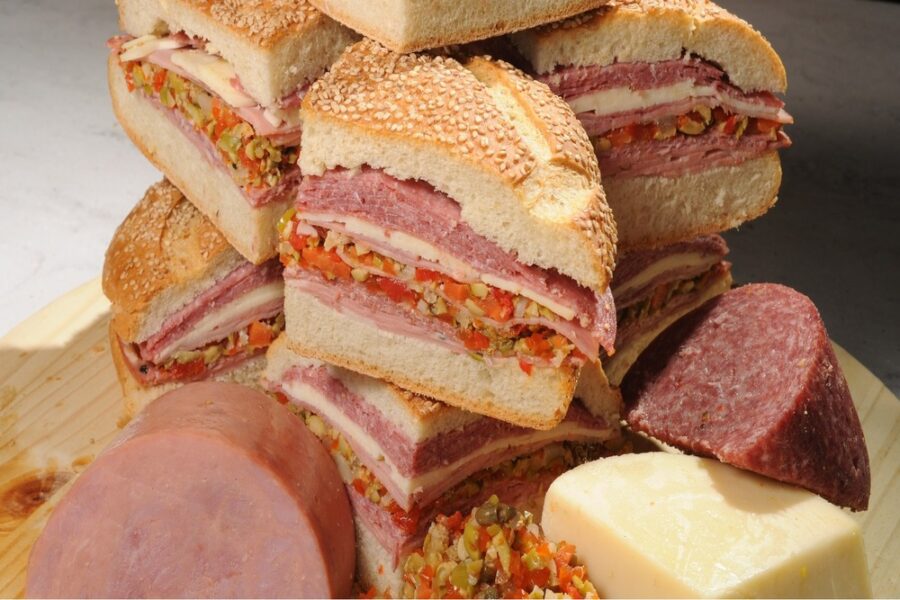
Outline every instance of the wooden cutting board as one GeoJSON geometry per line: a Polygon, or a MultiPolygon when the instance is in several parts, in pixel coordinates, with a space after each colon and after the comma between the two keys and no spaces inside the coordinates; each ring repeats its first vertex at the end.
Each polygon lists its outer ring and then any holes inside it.
{"type": "MultiPolygon", "coordinates": [[[[99,280],[95,280],[62,297],[21,324],[0,341],[0,597],[20,597],[23,593],[28,554],[50,511],[76,477],[125,425],[117,380],[108,350],[107,330],[109,305],[100,290],[99,280]]],[[[836,346],[836,352],[847,378],[863,424],[872,464],[873,487],[869,511],[854,515],[863,528],[875,596],[896,596],[900,589],[900,402],[881,382],[843,349],[836,346]]]]}

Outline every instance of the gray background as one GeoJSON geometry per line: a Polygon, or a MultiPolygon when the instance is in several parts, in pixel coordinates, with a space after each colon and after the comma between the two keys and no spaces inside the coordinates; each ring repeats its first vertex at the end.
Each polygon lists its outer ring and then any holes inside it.
{"type": "MultiPolygon", "coordinates": [[[[767,216],[728,235],[737,281],[779,281],[805,292],[818,304],[832,337],[863,362],[896,393],[900,393],[900,192],[900,5],[862,0],[721,0],[725,6],[752,23],[768,37],[785,62],[790,80],[786,106],[798,122],[787,130],[796,144],[783,155],[785,177],[779,203],[767,216]]],[[[111,114],[105,85],[105,40],[118,31],[113,0],[0,0],[0,208],[0,335],[49,301],[100,273],[104,251],[115,228],[157,174],[125,138],[111,114]]]]}

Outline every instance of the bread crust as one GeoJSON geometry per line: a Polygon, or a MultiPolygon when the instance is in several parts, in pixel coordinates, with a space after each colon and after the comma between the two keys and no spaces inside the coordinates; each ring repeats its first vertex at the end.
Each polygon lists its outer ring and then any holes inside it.
{"type": "Polygon", "coordinates": [[[439,344],[398,335],[382,329],[367,321],[344,314],[320,302],[313,297],[296,289],[288,281],[285,287],[285,302],[286,332],[292,349],[298,354],[330,363],[368,376],[387,381],[413,393],[432,398],[459,408],[522,426],[545,430],[553,428],[565,417],[574,393],[578,371],[570,367],[559,368],[535,367],[530,375],[526,375],[514,360],[489,366],[466,355],[454,352],[439,344]]]}
{"type": "Polygon", "coordinates": [[[242,259],[209,220],[192,205],[174,185],[164,179],[150,187],[115,232],[106,253],[102,279],[103,292],[111,303],[118,334],[125,340],[136,340],[147,311],[155,300],[165,291],[185,286],[194,281],[208,277],[223,264],[237,264],[242,259]]]}
{"type": "Polygon", "coordinates": [[[388,19],[372,19],[360,14],[358,5],[348,0],[310,0],[319,10],[368,38],[373,39],[395,52],[406,53],[481,40],[555,21],[590,10],[604,4],[607,0],[532,1],[519,7],[514,15],[480,15],[465,23],[465,28],[461,30],[462,24],[456,18],[458,13],[473,14],[477,3],[483,12],[484,4],[469,1],[451,0],[418,2],[421,7],[410,7],[415,1],[392,0],[390,20],[397,19],[402,4],[406,7],[406,20],[416,22],[409,24],[408,31],[397,31],[385,24],[388,19]],[[420,22],[414,12],[427,14],[430,22],[426,24],[420,22]]]}
{"type": "Polygon", "coordinates": [[[745,21],[709,0],[612,0],[609,4],[594,11],[565,20],[514,34],[510,38],[537,73],[549,73],[559,66],[607,65],[616,62],[654,62],[681,58],[683,52],[698,55],[721,66],[733,84],[747,92],[762,91],[784,93],[787,88],[786,72],[783,63],[766,38],[745,21]]]}
{"type": "Polygon", "coordinates": [[[765,214],[776,202],[782,178],[781,162],[777,151],[771,151],[734,166],[722,166],[673,178],[659,177],[608,177],[604,184],[619,226],[619,248],[623,251],[657,248],[702,235],[726,231],[765,214]]]}
{"type": "Polygon", "coordinates": [[[589,140],[569,107],[546,87],[506,63],[481,57],[469,58],[464,65],[450,57],[395,54],[372,40],[365,40],[349,48],[328,74],[313,85],[303,102],[304,133],[300,162],[305,174],[319,174],[336,166],[351,169],[366,165],[382,169],[398,179],[422,179],[460,203],[463,218],[477,232],[517,255],[522,262],[559,270],[586,287],[602,292],[608,284],[615,259],[616,227],[601,187],[599,170],[589,140]]]}
{"type": "Polygon", "coordinates": [[[127,89],[124,76],[114,55],[110,55],[108,62],[108,82],[113,109],[119,123],[134,144],[154,166],[190,200],[214,225],[234,248],[250,262],[260,264],[276,255],[277,234],[275,223],[287,209],[291,200],[274,201],[256,209],[248,203],[237,185],[227,173],[210,165],[203,153],[163,114],[145,98],[138,97],[127,89]]]}
{"type": "MultiPolygon", "coordinates": [[[[373,379],[316,359],[304,356],[295,350],[286,334],[282,333],[270,346],[266,354],[267,364],[264,377],[277,384],[285,372],[293,367],[326,367],[330,375],[352,391],[354,390],[353,380],[363,379],[369,383],[371,387],[378,386],[390,400],[385,404],[397,409],[400,416],[395,420],[403,422],[401,427],[409,433],[411,439],[424,439],[445,431],[453,430],[480,418],[473,413],[467,412],[430,398],[415,394],[388,382],[373,379]]],[[[385,405],[382,410],[390,409],[385,405]]]]}
{"type": "Polygon", "coordinates": [[[135,36],[183,31],[209,41],[234,68],[243,86],[256,99],[268,106],[306,81],[310,81],[321,74],[337,57],[343,48],[358,37],[316,9],[307,0],[117,0],[120,29],[135,36]]]}

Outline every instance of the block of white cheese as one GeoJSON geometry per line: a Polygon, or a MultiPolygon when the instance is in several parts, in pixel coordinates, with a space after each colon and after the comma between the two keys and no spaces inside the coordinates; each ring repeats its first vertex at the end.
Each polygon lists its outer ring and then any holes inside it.
{"type": "Polygon", "coordinates": [[[572,542],[602,597],[872,597],[861,532],[855,521],[837,507],[810,492],[774,481],[705,458],[656,452],[613,457],[585,464],[559,477],[547,492],[541,524],[550,539],[572,542]]]}

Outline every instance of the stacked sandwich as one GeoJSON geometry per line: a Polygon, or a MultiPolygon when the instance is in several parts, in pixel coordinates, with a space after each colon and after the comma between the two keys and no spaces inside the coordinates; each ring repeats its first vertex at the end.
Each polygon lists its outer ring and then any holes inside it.
{"type": "MultiPolygon", "coordinates": [[[[562,471],[605,453],[619,441],[620,395],[607,384],[598,357],[614,348],[616,316],[609,285],[615,258],[615,228],[589,140],[569,107],[546,87],[506,63],[484,57],[400,53],[352,32],[301,0],[254,1],[120,0],[122,35],[110,40],[109,84],[116,115],[132,140],[167,178],[151,188],[117,231],[107,254],[103,288],[112,302],[110,345],[131,415],[169,388],[200,379],[234,380],[264,387],[292,407],[329,449],[341,469],[356,517],[359,583],[395,595],[403,593],[402,564],[438,513],[466,512],[495,494],[538,512],[546,488],[562,471]]],[[[466,41],[570,16],[603,3],[547,1],[522,9],[499,6],[462,18],[448,10],[435,22],[430,10],[395,2],[400,28],[384,32],[383,42],[404,51],[466,41]]],[[[360,31],[386,21],[364,16],[360,31]]]]}
{"type": "Polygon", "coordinates": [[[615,354],[603,362],[610,381],[617,386],[640,353],[666,326],[731,286],[730,264],[724,260],[729,248],[718,234],[764,214],[775,202],[781,179],[778,150],[791,144],[781,127],[793,121],[776,95],[786,90],[786,73],[779,58],[765,38],[744,21],[706,0],[613,0],[601,8],[562,21],[513,34],[509,39],[526,69],[569,103],[591,140],[600,165],[605,192],[617,222],[620,254],[611,287],[619,317],[615,354]]]}
{"type": "Polygon", "coordinates": [[[135,144],[165,174],[122,224],[108,250],[103,289],[112,302],[111,348],[131,412],[173,386],[208,377],[260,385],[301,417],[338,463],[355,513],[359,586],[395,596],[405,593],[403,565],[438,513],[466,512],[492,496],[538,513],[547,486],[561,473],[620,444],[620,380],[643,348],[674,319],[731,285],[726,245],[715,233],[763,213],[773,202],[781,178],[776,150],[789,143],[780,128],[789,118],[771,92],[784,90],[784,71],[768,44],[743,22],[708,3],[541,0],[525,3],[392,0],[372,6],[341,0],[118,0],[123,35],[110,40],[109,84],[116,115],[135,144]]]}
{"type": "Polygon", "coordinates": [[[104,291],[112,302],[111,349],[131,414],[172,387],[191,381],[212,378],[256,385],[264,363],[265,350],[283,328],[283,283],[277,255],[277,221],[293,201],[301,178],[297,160],[301,135],[299,105],[307,89],[357,36],[301,0],[270,0],[266,2],[118,0],[119,18],[123,34],[109,40],[108,81],[115,114],[132,141],[165,174],[166,180],[152,187],[123,223],[110,244],[104,269],[104,291]]]}

